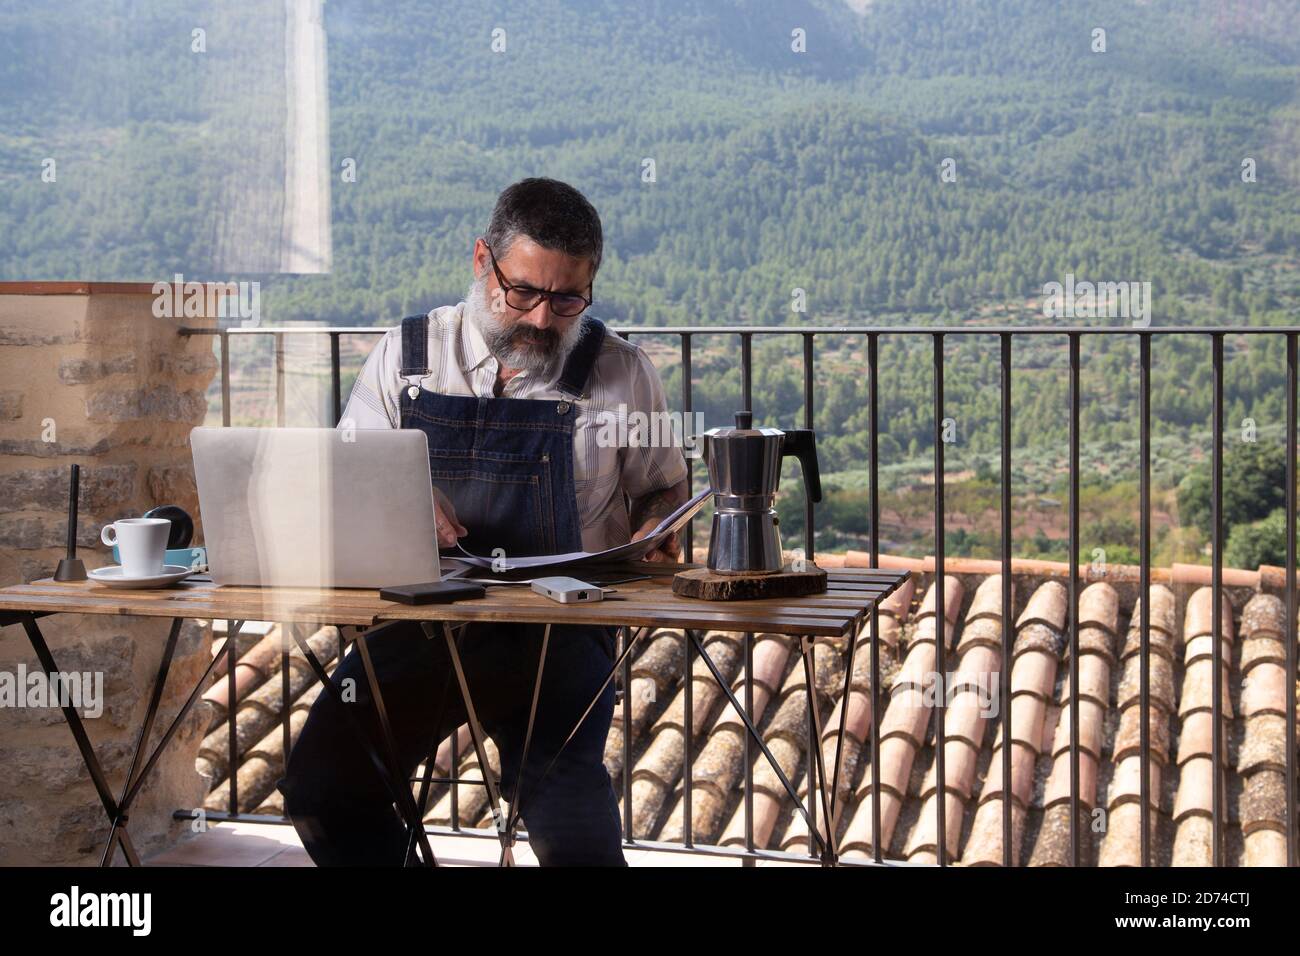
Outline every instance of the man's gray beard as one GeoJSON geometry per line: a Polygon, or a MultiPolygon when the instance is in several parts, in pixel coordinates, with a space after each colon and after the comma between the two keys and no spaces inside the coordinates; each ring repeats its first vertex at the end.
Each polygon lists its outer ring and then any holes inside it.
{"type": "Polygon", "coordinates": [[[550,352],[543,352],[536,346],[514,343],[513,338],[523,325],[511,324],[493,312],[486,296],[486,276],[474,281],[466,295],[464,313],[469,320],[477,323],[490,352],[504,367],[525,371],[549,381],[553,374],[557,374],[581,335],[582,321],[574,321],[566,331],[560,335],[555,347],[550,352]]]}

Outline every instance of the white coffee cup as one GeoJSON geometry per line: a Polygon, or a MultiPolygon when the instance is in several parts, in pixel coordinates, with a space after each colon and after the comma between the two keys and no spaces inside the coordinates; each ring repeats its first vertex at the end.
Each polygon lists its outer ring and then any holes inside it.
{"type": "Polygon", "coordinates": [[[170,534],[171,522],[163,518],[126,518],[104,526],[101,532],[101,540],[106,546],[117,546],[124,577],[139,578],[160,575],[163,570],[167,542],[170,534]]]}

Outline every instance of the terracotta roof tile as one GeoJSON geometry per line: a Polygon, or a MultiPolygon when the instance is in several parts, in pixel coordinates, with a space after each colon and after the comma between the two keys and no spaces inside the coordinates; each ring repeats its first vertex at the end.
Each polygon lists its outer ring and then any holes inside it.
{"type": "Polygon", "coordinates": [[[1287,850],[1285,834],[1273,829],[1257,829],[1246,835],[1244,849],[1241,865],[1249,867],[1285,867],[1287,863],[1287,850]]]}
{"type": "Polygon", "coordinates": [[[1260,714],[1270,713],[1286,718],[1288,697],[1295,694],[1294,684],[1288,679],[1284,666],[1271,662],[1264,662],[1256,666],[1245,677],[1242,684],[1241,705],[1242,716],[1248,719],[1260,714]]]}
{"type": "Polygon", "coordinates": [[[1286,652],[1284,643],[1269,636],[1247,638],[1242,643],[1240,669],[1243,675],[1249,674],[1250,670],[1258,664],[1265,662],[1274,663],[1285,666],[1286,662],[1286,652]]]}
{"type": "MultiPolygon", "coordinates": [[[[1237,761],[1238,773],[1247,775],[1265,769],[1286,773],[1286,717],[1265,712],[1246,721],[1246,730],[1237,761]]],[[[1204,717],[1208,726],[1210,721],[1209,712],[1201,712],[1195,716],[1204,717]]]]}
{"type": "MultiPolygon", "coordinates": [[[[1039,751],[1033,746],[1014,741],[1011,750],[1012,780],[1012,792],[1013,804],[1027,807],[1033,790],[1035,769],[1039,751]]],[[[1001,745],[999,740],[993,747],[980,798],[981,802],[1000,798],[1002,791],[1002,766],[1001,745]]]]}
{"type": "Polygon", "coordinates": [[[1068,610],[1068,593],[1066,587],[1058,581],[1047,581],[1035,590],[1017,622],[1018,631],[1031,622],[1039,623],[1055,631],[1061,631],[1065,626],[1068,610]]]}
{"type": "MultiPolygon", "coordinates": [[[[1119,761],[1130,756],[1141,756],[1141,706],[1132,706],[1122,710],[1119,726],[1115,736],[1111,761],[1119,761]]],[[[1148,733],[1151,760],[1167,765],[1169,760],[1170,714],[1163,709],[1152,705],[1149,712],[1148,733]]],[[[1184,738],[1187,732],[1185,727],[1184,738]]]]}
{"type": "MultiPolygon", "coordinates": [[[[1097,759],[1101,757],[1106,707],[1105,704],[1081,698],[1079,705],[1080,716],[1079,729],[1079,748],[1097,759]]],[[[1071,709],[1069,705],[1061,707],[1060,713],[1051,748],[1051,755],[1056,756],[1069,750],[1071,737],[1071,709]]]]}
{"type": "MultiPolygon", "coordinates": [[[[841,840],[841,853],[847,857],[864,857],[874,854],[873,813],[872,809],[873,795],[868,788],[841,840]]],[[[903,801],[898,795],[882,788],[880,798],[881,833],[886,837],[881,847],[887,848],[889,843],[888,835],[892,833],[901,811],[903,801]]]]}
{"type": "Polygon", "coordinates": [[[1173,814],[1173,818],[1176,822],[1189,813],[1199,813],[1211,815],[1213,807],[1213,781],[1212,762],[1209,757],[1195,756],[1181,763],[1179,782],[1173,814]]]}
{"type": "MultiPolygon", "coordinates": [[[[938,840],[936,806],[938,798],[937,793],[931,793],[924,801],[915,825],[907,842],[905,854],[910,861],[916,863],[933,863],[937,861],[938,840]]],[[[948,791],[945,802],[945,848],[950,860],[956,858],[963,821],[964,801],[961,796],[948,791]]]]}
{"type": "MultiPolygon", "coordinates": [[[[1141,835],[1142,827],[1140,802],[1135,797],[1133,801],[1112,807],[1106,817],[1107,823],[1098,857],[1098,865],[1105,867],[1141,867],[1141,835]]],[[[1160,822],[1160,813],[1149,813],[1150,843],[1155,846],[1160,822]]]]}
{"type": "Polygon", "coordinates": [[[1012,669],[1012,695],[1027,694],[1046,700],[1053,692],[1058,664],[1057,657],[1050,653],[1035,652],[1020,654],[1014,661],[1012,669]]]}
{"type": "MultiPolygon", "coordinates": [[[[1174,688],[1174,674],[1172,661],[1157,655],[1150,655],[1148,673],[1150,699],[1153,707],[1171,708],[1175,699],[1174,688]]],[[[1121,710],[1132,706],[1139,706],[1141,698],[1141,659],[1138,655],[1124,659],[1116,700],[1117,706],[1121,710]]]]}
{"type": "Polygon", "coordinates": [[[1208,867],[1213,865],[1213,827],[1211,818],[1207,815],[1196,814],[1187,816],[1177,822],[1171,864],[1176,867],[1208,867]]]}
{"type": "Polygon", "coordinates": [[[964,653],[975,646],[982,646],[995,649],[1000,651],[1002,640],[1002,624],[998,619],[983,617],[977,620],[968,622],[964,625],[958,642],[957,649],[959,653],[964,653]]]}
{"type": "MultiPolygon", "coordinates": [[[[973,795],[976,782],[976,771],[980,748],[965,740],[957,739],[949,739],[945,749],[945,790],[960,796],[962,801],[957,810],[964,810],[964,801],[969,800],[973,795]]],[[[928,797],[937,790],[937,778],[936,765],[932,762],[926,773],[918,794],[922,798],[928,797]]]]}
{"type": "MultiPolygon", "coordinates": [[[[1000,573],[994,573],[984,580],[976,590],[966,616],[966,626],[969,627],[974,621],[984,618],[991,618],[997,622],[1002,620],[1002,577],[1000,573]]],[[[1014,578],[1012,584],[1012,607],[1015,603],[1014,578]]]]}
{"type": "MultiPolygon", "coordinates": [[[[1079,628],[1078,637],[1081,660],[1089,656],[1096,656],[1104,659],[1108,665],[1113,666],[1117,660],[1115,651],[1116,641],[1112,633],[1101,627],[1092,625],[1086,625],[1079,628]]],[[[1068,644],[1063,651],[1063,656],[1068,659],[1069,649],[1068,644]]]]}
{"type": "MultiPolygon", "coordinates": [[[[1185,643],[1196,637],[1213,634],[1212,610],[1213,606],[1213,588],[1203,587],[1195,591],[1188,600],[1186,609],[1183,636],[1185,643]]],[[[1234,635],[1232,625],[1232,602],[1225,592],[1222,596],[1220,635],[1225,643],[1232,642],[1234,635]]]]}
{"type": "MultiPolygon", "coordinates": [[[[1171,568],[1170,581],[1175,584],[1208,586],[1212,584],[1213,569],[1207,565],[1193,565],[1174,563],[1171,568]]],[[[1260,572],[1240,569],[1223,568],[1221,581],[1225,587],[1258,588],[1261,578],[1260,572]]]]}
{"type": "MultiPolygon", "coordinates": [[[[1129,802],[1140,804],[1141,800],[1140,786],[1142,773],[1140,756],[1130,756],[1119,761],[1116,765],[1107,792],[1107,805],[1112,812],[1118,807],[1129,802]]],[[[1149,765],[1149,805],[1153,811],[1158,810],[1161,799],[1162,766],[1159,762],[1152,760],[1149,765]]]]}
{"type": "Polygon", "coordinates": [[[1282,600],[1273,594],[1255,594],[1244,606],[1241,615],[1241,630],[1243,635],[1256,638],[1271,637],[1279,641],[1284,641],[1286,632],[1286,610],[1282,600]]]}
{"type": "MultiPolygon", "coordinates": [[[[963,865],[978,866],[999,866],[1003,863],[1002,803],[1000,798],[981,801],[976,811],[970,834],[961,861],[963,865]]],[[[1025,828],[1026,810],[1013,799],[1011,806],[1012,828],[1012,863],[1022,860],[1023,836],[1025,828]]]]}
{"type": "MultiPolygon", "coordinates": [[[[1192,638],[1185,644],[1183,664],[1188,665],[1200,660],[1209,660],[1213,658],[1214,652],[1214,639],[1212,635],[1206,634],[1192,638]]],[[[1230,667],[1233,655],[1233,643],[1223,639],[1220,643],[1220,657],[1225,667],[1230,667]]]]}
{"type": "MultiPolygon", "coordinates": [[[[1214,662],[1208,658],[1203,658],[1185,667],[1183,689],[1178,714],[1183,718],[1198,709],[1210,710],[1213,702],[1213,672],[1214,662]]],[[[1226,666],[1220,668],[1224,673],[1221,688],[1222,692],[1220,713],[1227,718],[1234,716],[1230,696],[1230,684],[1226,666]]]]}
{"type": "MultiPolygon", "coordinates": [[[[1043,806],[1048,807],[1071,798],[1071,766],[1072,762],[1070,752],[1066,750],[1055,757],[1043,798],[1043,806]]],[[[1097,758],[1090,754],[1081,750],[1079,756],[1079,798],[1082,806],[1090,808],[1096,804],[1098,768],[1097,758]]]]}
{"type": "Polygon", "coordinates": [[[1287,813],[1285,773],[1273,770],[1264,770],[1252,774],[1246,778],[1240,798],[1238,813],[1243,830],[1247,834],[1265,827],[1285,834],[1287,813]]]}
{"type": "MultiPolygon", "coordinates": [[[[1080,655],[1078,667],[1080,683],[1080,701],[1090,701],[1102,706],[1106,706],[1110,696],[1110,676],[1111,670],[1108,660],[1097,655],[1080,655]]],[[[1061,696],[1061,701],[1068,701],[1071,696],[1069,667],[1061,666],[1064,673],[1064,683],[1061,696]]]]}
{"type": "Polygon", "coordinates": [[[1103,629],[1108,632],[1113,639],[1118,629],[1119,597],[1114,587],[1107,583],[1097,582],[1083,589],[1079,596],[1079,619],[1081,628],[1089,625],[1103,629]]]}
{"type": "MultiPolygon", "coordinates": [[[[945,617],[950,624],[956,622],[964,593],[964,587],[960,579],[952,575],[944,575],[944,590],[945,617]]],[[[915,618],[920,626],[926,618],[932,618],[935,613],[936,589],[932,583],[925,593],[920,609],[916,613],[915,618]]],[[[933,624],[931,623],[930,639],[933,639],[933,624]]]]}
{"type": "MultiPolygon", "coordinates": [[[[1032,867],[1053,866],[1063,867],[1070,866],[1072,860],[1071,809],[1068,802],[1055,804],[1044,810],[1030,860],[1028,865],[1032,867]]],[[[1091,852],[1092,827],[1086,819],[1081,831],[1083,847],[1083,859],[1088,859],[1091,852]]]]}

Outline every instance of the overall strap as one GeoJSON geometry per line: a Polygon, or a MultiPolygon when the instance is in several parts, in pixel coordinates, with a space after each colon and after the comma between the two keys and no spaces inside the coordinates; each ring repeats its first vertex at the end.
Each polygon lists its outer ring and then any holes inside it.
{"type": "Polygon", "coordinates": [[[429,374],[427,353],[428,335],[428,314],[422,314],[403,318],[401,322],[402,354],[399,375],[404,377],[417,375],[423,377],[429,374]]]}
{"type": "Polygon", "coordinates": [[[601,320],[591,317],[584,317],[580,338],[569,355],[557,383],[557,388],[574,396],[582,396],[589,376],[601,349],[606,333],[606,326],[601,320]]]}

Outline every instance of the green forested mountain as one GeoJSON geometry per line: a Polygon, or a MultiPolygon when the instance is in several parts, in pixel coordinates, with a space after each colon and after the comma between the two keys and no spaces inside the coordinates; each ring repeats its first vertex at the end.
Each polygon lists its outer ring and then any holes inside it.
{"type": "MultiPolygon", "coordinates": [[[[468,253],[500,188],[523,175],[553,175],[578,185],[602,212],[608,245],[592,312],[619,325],[1073,323],[1041,315],[1043,284],[1066,277],[1152,283],[1152,324],[1294,324],[1300,295],[1300,34],[1293,0],[1101,0],[1085,3],[1027,0],[495,0],[460,4],[327,0],[334,262],[330,276],[261,276],[264,322],[379,323],[461,297],[468,280],[468,253]],[[337,176],[344,159],[356,160],[356,182],[337,176]],[[796,288],[806,295],[806,312],[791,311],[796,288]]],[[[40,8],[0,1],[0,278],[156,279],[177,272],[204,278],[210,234],[201,215],[224,161],[264,116],[254,108],[216,128],[193,108],[212,81],[163,39],[217,9],[216,4],[65,0],[40,8]],[[32,176],[53,144],[80,165],[56,198],[32,176]],[[138,57],[109,57],[95,38],[129,40],[138,57]],[[45,34],[56,28],[71,68],[59,69],[45,34]]],[[[1136,346],[1130,339],[1085,341],[1084,459],[1102,485],[1131,479],[1137,430],[1136,346]]],[[[1158,341],[1154,374],[1159,473],[1171,489],[1199,459],[1210,414],[1208,344],[1192,337],[1158,341]]],[[[1046,494],[1058,477],[1066,430],[1063,337],[1018,344],[1015,435],[1022,481],[1046,494]]],[[[928,341],[882,343],[882,460],[902,489],[924,472],[933,437],[928,341]]],[[[826,468],[847,491],[865,466],[866,381],[862,341],[824,340],[817,348],[817,418],[826,468]]],[[[996,340],[978,338],[948,342],[945,411],[958,423],[951,467],[978,473],[997,446],[996,340]]],[[[1282,410],[1282,342],[1229,340],[1227,422],[1250,418],[1265,441],[1278,441],[1282,410]]],[[[798,342],[755,339],[755,406],[773,424],[795,425],[803,415],[798,342]]],[[[735,340],[699,340],[693,389],[712,426],[740,401],[735,340]]],[[[664,377],[675,400],[680,370],[667,361],[664,377]]]]}

